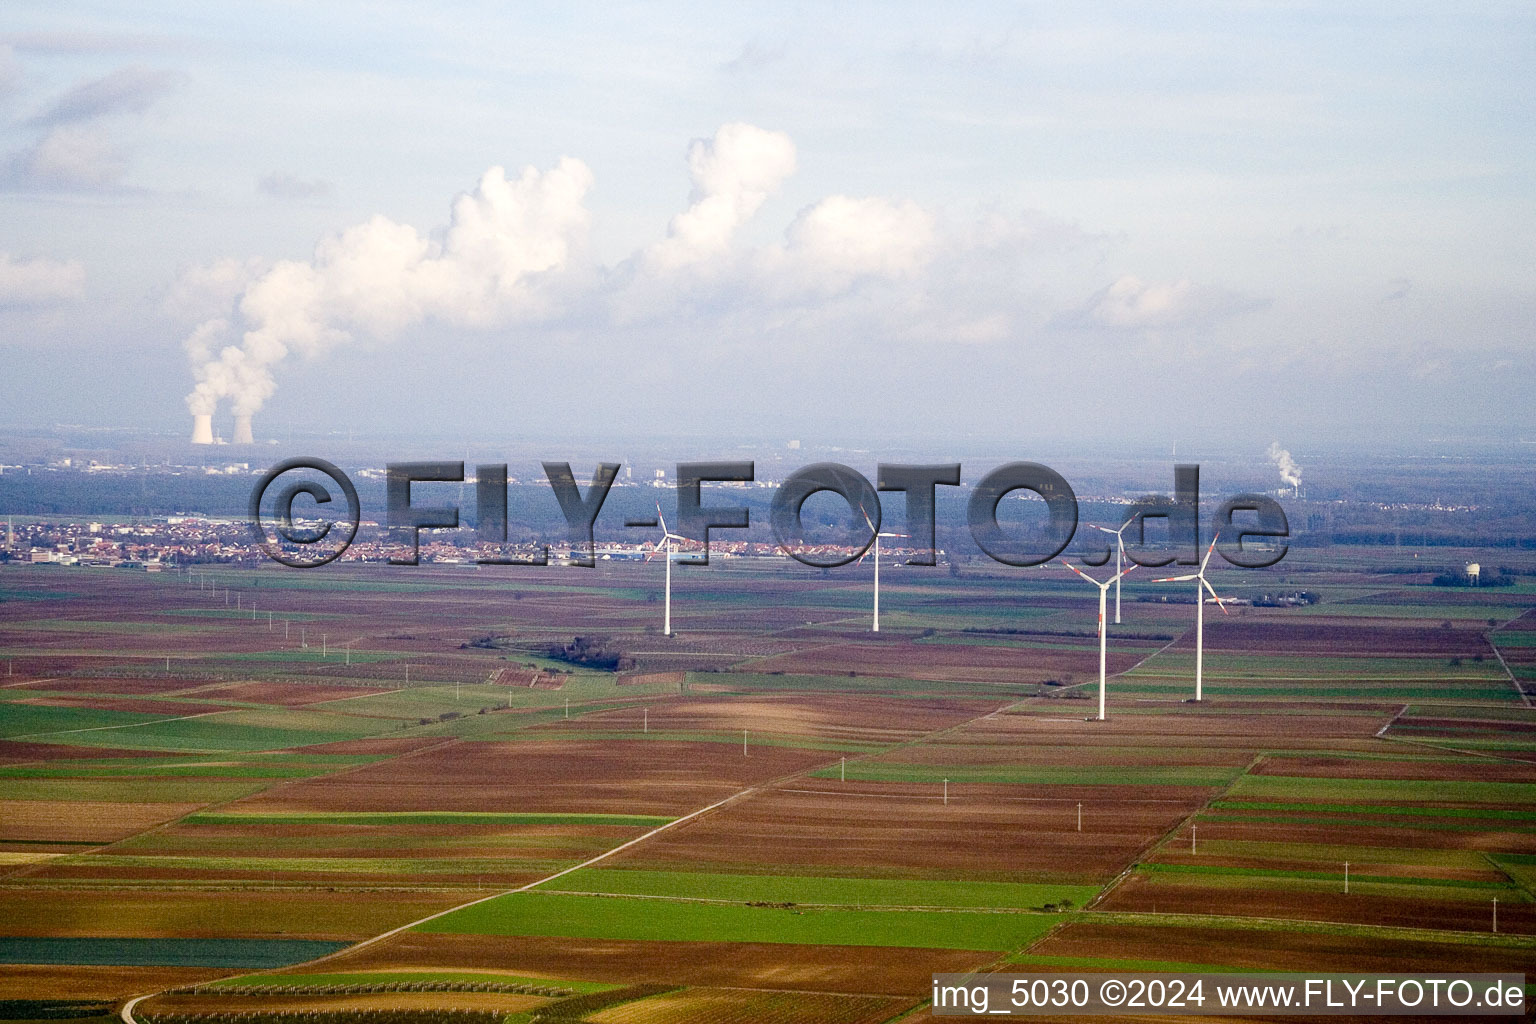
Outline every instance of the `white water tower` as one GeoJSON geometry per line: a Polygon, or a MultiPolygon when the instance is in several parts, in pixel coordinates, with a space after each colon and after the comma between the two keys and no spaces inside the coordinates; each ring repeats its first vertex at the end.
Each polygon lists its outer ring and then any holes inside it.
{"type": "Polygon", "coordinates": [[[1474,587],[1479,586],[1480,582],[1480,563],[1472,562],[1466,564],[1465,570],[1470,585],[1474,587]]]}

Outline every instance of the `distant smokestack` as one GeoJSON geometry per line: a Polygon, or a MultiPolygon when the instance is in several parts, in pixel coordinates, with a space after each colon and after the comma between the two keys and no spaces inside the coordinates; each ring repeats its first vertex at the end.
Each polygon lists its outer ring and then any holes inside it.
{"type": "Polygon", "coordinates": [[[208,445],[213,444],[213,438],[211,420],[211,414],[195,414],[191,440],[191,444],[208,445]]]}
{"type": "Polygon", "coordinates": [[[231,444],[254,444],[252,429],[252,417],[248,415],[237,415],[235,419],[234,433],[231,444]]]}

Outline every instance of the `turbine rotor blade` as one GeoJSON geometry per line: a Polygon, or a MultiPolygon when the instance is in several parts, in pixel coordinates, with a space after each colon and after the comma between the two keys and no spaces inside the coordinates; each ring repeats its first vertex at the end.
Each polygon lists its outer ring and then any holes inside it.
{"type": "Polygon", "coordinates": [[[1201,581],[1205,589],[1216,602],[1224,615],[1228,614],[1224,603],[1222,599],[1214,590],[1208,582],[1202,578],[1201,581]]]}
{"type": "Polygon", "coordinates": [[[1199,575],[1203,575],[1219,538],[1219,531],[1213,538],[1206,554],[1200,564],[1199,575]]]}
{"type": "Polygon", "coordinates": [[[1199,574],[1191,574],[1164,578],[1149,581],[1154,583],[1173,582],[1184,582],[1200,578],[1199,574]]]}
{"type": "Polygon", "coordinates": [[[1101,588],[1107,587],[1109,583],[1101,583],[1097,580],[1083,572],[1071,564],[1065,561],[1061,561],[1061,564],[1087,581],[1101,588]]]}

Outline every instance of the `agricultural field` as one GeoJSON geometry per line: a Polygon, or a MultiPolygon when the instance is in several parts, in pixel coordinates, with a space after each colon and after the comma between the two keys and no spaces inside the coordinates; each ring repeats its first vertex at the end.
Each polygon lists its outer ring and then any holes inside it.
{"type": "Polygon", "coordinates": [[[145,1000],[140,1019],[172,1014],[463,1009],[510,1021],[877,1023],[922,1020],[931,973],[968,970],[1536,969],[1536,592],[1513,586],[1488,597],[1385,567],[1375,554],[1330,565],[1299,558],[1283,585],[1322,595],[1315,605],[1206,610],[1203,703],[1193,696],[1193,611],[1147,583],[1127,584],[1122,624],[1109,627],[1108,721],[1093,721],[1098,685],[1094,602],[1064,571],[892,571],[882,581],[882,632],[868,631],[868,568],[826,574],[755,559],[678,572],[672,638],[660,635],[655,566],[617,562],[589,570],[334,566],[315,572],[214,568],[194,576],[0,567],[0,999],[145,1000]],[[575,637],[597,638],[625,659],[613,671],[566,659],[575,637]]]}

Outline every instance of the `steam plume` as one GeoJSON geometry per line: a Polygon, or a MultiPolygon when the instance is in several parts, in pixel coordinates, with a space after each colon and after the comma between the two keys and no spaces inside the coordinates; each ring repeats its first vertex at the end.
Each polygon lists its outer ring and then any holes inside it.
{"type": "Polygon", "coordinates": [[[1275,464],[1283,481],[1297,490],[1301,481],[1301,469],[1293,459],[1289,451],[1280,447],[1279,442],[1273,442],[1268,448],[1268,456],[1275,464]]]}
{"type": "Polygon", "coordinates": [[[229,400],[237,417],[251,417],[274,392],[273,369],[293,351],[312,356],[350,340],[355,330],[383,339],[430,319],[466,326],[487,326],[534,313],[540,308],[539,277],[566,266],[585,238],[589,216],[582,202],[593,178],[585,163],[567,157],[543,174],[531,167],[511,181],[500,166],[486,171],[475,190],[455,199],[449,224],[440,234],[424,237],[414,228],[378,216],[321,241],[310,262],[280,261],[245,290],[237,306],[243,330],[238,343],[232,343],[233,324],[220,318],[201,323],[185,341],[196,384],[186,401],[193,415],[210,415],[221,401],[229,400]]]}

